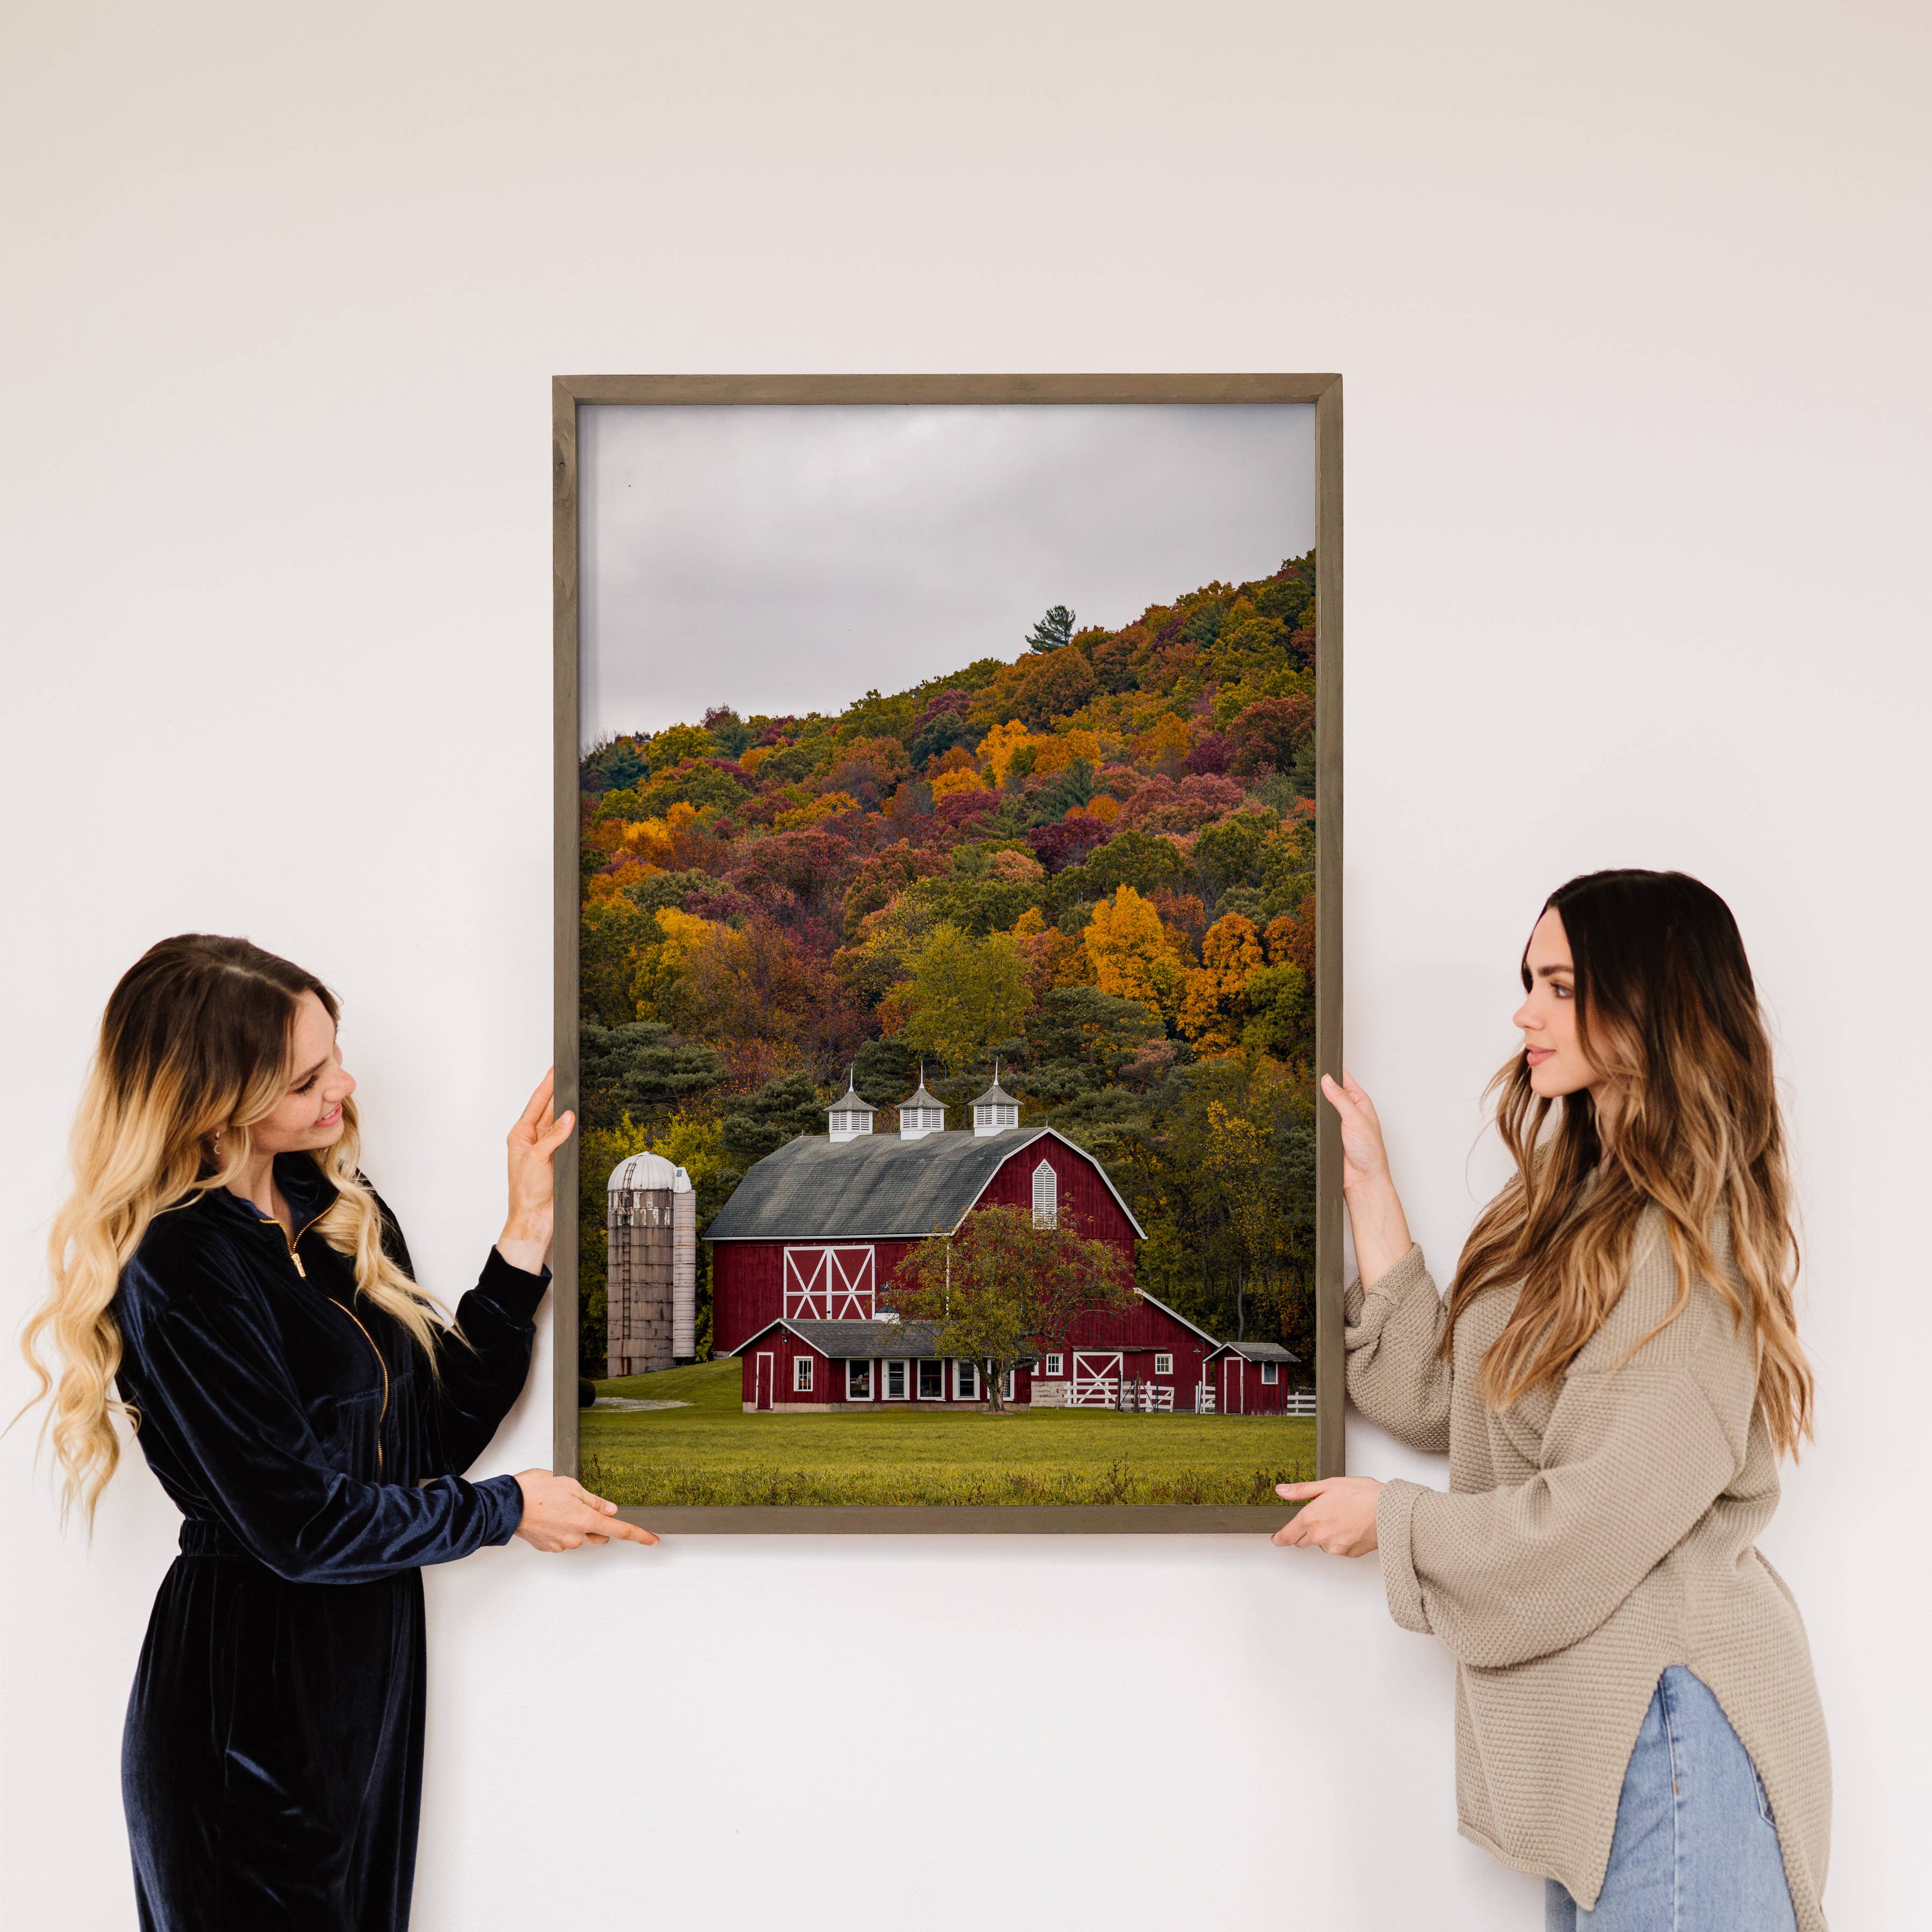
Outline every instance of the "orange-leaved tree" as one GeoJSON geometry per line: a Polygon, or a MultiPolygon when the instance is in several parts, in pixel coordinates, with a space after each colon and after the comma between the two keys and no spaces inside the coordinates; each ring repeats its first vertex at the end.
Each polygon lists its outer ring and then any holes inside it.
{"type": "Polygon", "coordinates": [[[921,1243],[900,1264],[896,1284],[884,1298],[902,1320],[938,1322],[935,1353],[978,1364],[989,1412],[1001,1412],[1005,1378],[1016,1365],[1048,1348],[1066,1347],[1078,1319],[1094,1311],[1126,1311],[1136,1299],[1126,1257],[1113,1244],[1080,1235],[1070,1215],[1040,1223],[1022,1208],[1000,1205],[971,1212],[956,1236],[935,1235],[921,1243]]]}

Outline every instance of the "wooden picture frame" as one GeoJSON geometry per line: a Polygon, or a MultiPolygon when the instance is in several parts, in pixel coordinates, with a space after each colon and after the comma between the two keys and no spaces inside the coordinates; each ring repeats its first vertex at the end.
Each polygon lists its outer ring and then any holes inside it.
{"type": "MultiPolygon", "coordinates": [[[[554,1024],[557,1107],[578,1106],[580,832],[580,548],[578,411],[594,405],[1312,404],[1315,413],[1316,677],[1316,1071],[1340,1076],[1341,1059],[1342,606],[1342,379],[1336,374],[916,375],[889,376],[656,375],[556,376],[552,386],[555,801],[554,884],[554,1024]]],[[[1269,1533],[1290,1517],[1292,1507],[1179,1504],[1047,1505],[750,1505],[626,1508],[621,1514],[663,1533],[1269,1533]]],[[[1334,1111],[1316,1107],[1316,1464],[1319,1477],[1344,1472],[1341,1148],[1334,1111]]],[[[579,1471],[578,1218],[574,1210],[558,1215],[554,1258],[554,1467],[574,1476],[579,1471]]],[[[578,1141],[574,1136],[557,1157],[557,1198],[574,1205],[578,1198],[578,1141]]]]}

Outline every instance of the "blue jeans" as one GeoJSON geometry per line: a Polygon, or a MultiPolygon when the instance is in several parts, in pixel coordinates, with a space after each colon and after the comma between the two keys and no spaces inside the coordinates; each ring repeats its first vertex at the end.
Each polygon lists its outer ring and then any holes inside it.
{"type": "Polygon", "coordinates": [[[1772,1810],[1751,1760],[1710,1690],[1688,1670],[1676,1665],[1664,1670],[1634,1747],[1623,1784],[1604,1883],[1594,1910],[1580,1910],[1567,1888],[1552,1878],[1546,1882],[1546,1932],[1794,1932],[1795,1920],[1772,1810]]]}

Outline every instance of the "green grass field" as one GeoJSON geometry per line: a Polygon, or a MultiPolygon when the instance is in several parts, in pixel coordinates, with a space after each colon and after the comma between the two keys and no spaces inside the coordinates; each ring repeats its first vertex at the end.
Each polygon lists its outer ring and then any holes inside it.
{"type": "Polygon", "coordinates": [[[623,1504],[1275,1504],[1274,1484],[1311,1478],[1316,1468],[1313,1418],[1122,1414],[1096,1409],[1019,1409],[1006,1416],[872,1408],[824,1414],[743,1414],[739,1361],[731,1360],[598,1383],[598,1394],[680,1402],[689,1406],[647,1412],[580,1411],[582,1480],[588,1487],[623,1504]]]}

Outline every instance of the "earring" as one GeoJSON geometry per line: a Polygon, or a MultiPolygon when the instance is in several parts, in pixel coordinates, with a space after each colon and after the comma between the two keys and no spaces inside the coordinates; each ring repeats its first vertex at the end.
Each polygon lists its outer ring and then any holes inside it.
{"type": "Polygon", "coordinates": [[[218,1160],[220,1158],[221,1146],[224,1130],[218,1129],[214,1132],[213,1138],[213,1153],[218,1160]]]}

